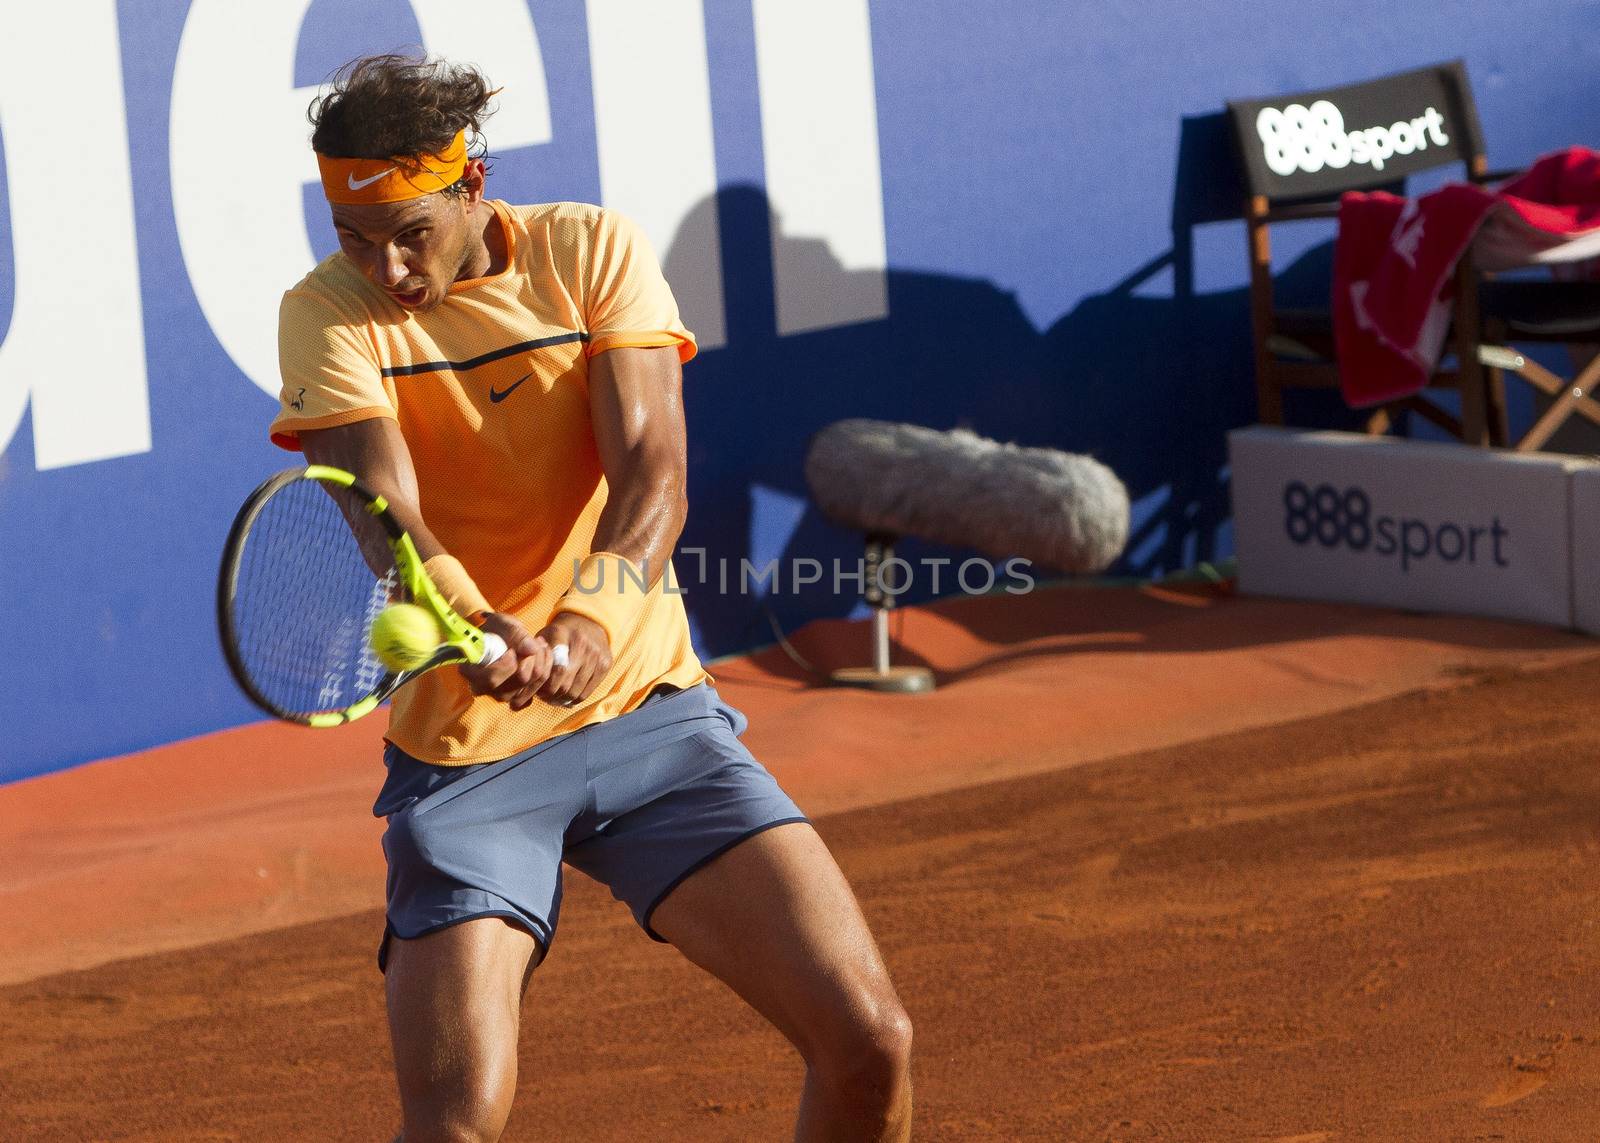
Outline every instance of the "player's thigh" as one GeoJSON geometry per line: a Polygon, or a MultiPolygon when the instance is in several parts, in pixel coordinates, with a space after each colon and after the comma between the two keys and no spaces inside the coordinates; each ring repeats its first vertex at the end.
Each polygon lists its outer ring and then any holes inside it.
{"type": "Polygon", "coordinates": [[[720,978],[783,1032],[809,1060],[858,1045],[861,1039],[908,1039],[909,1027],[885,965],[854,894],[823,842],[808,823],[789,823],[763,831],[722,854],[676,886],[651,914],[650,926],[698,965],[720,978]]]}
{"type": "Polygon", "coordinates": [[[539,945],[528,931],[499,917],[485,917],[465,921],[414,939],[391,939],[385,977],[392,1041],[403,1094],[436,1086],[439,1079],[468,1084],[480,1094],[500,1089],[514,1074],[521,998],[528,976],[540,955],[539,945]]]}

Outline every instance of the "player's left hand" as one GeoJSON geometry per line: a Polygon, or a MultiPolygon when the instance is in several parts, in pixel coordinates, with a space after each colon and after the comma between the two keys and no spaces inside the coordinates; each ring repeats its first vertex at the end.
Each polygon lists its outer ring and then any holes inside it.
{"type": "Polygon", "coordinates": [[[549,624],[536,634],[552,648],[564,645],[567,649],[567,666],[554,665],[544,684],[537,692],[537,698],[559,707],[572,707],[586,700],[599,682],[611,668],[612,662],[608,639],[604,629],[592,620],[572,613],[558,612],[549,624]]]}
{"type": "Polygon", "coordinates": [[[533,636],[511,615],[490,612],[482,620],[483,629],[501,637],[507,645],[507,652],[488,664],[462,664],[459,669],[474,694],[488,695],[509,705],[512,710],[522,710],[531,704],[541,686],[547,681],[552,665],[551,648],[533,636]]]}

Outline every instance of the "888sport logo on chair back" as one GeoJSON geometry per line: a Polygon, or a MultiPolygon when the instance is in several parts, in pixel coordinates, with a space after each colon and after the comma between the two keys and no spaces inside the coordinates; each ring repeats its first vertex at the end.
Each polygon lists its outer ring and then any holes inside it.
{"type": "Polygon", "coordinates": [[[1390,184],[1410,174],[1451,162],[1468,162],[1483,151],[1480,128],[1463,64],[1456,61],[1353,85],[1228,103],[1250,192],[1273,200],[1323,196],[1390,184]]]}

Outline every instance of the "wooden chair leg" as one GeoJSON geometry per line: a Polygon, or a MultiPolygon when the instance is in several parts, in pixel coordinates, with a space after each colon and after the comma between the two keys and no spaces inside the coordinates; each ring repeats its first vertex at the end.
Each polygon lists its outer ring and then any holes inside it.
{"type": "Polygon", "coordinates": [[[1509,446],[1509,416],[1506,401],[1504,371],[1500,368],[1486,367],[1484,372],[1485,386],[1488,398],[1488,418],[1489,442],[1492,446],[1503,448],[1509,446]]]}
{"type": "Polygon", "coordinates": [[[1572,415],[1574,399],[1568,392],[1557,398],[1536,421],[1525,436],[1517,444],[1516,451],[1536,451],[1542,448],[1566,420],[1572,415]]]}
{"type": "Polygon", "coordinates": [[[1531,359],[1524,359],[1517,373],[1536,389],[1555,399],[1521,439],[1514,444],[1517,451],[1536,451],[1543,447],[1575,412],[1600,425],[1600,405],[1592,394],[1600,380],[1600,358],[1596,358],[1576,377],[1568,382],[1531,359]]]}
{"type": "Polygon", "coordinates": [[[1460,390],[1462,438],[1468,445],[1484,445],[1489,443],[1490,422],[1489,399],[1483,367],[1478,357],[1478,347],[1483,336],[1482,321],[1477,297],[1478,275],[1469,256],[1462,256],[1456,270],[1457,300],[1455,318],[1455,342],[1460,390]]]}
{"type": "Polygon", "coordinates": [[[1588,363],[1573,380],[1571,387],[1577,396],[1587,405],[1600,408],[1600,393],[1596,393],[1600,387],[1600,353],[1589,359],[1588,363]]]}
{"type": "Polygon", "coordinates": [[[1247,201],[1244,212],[1249,250],[1251,318],[1258,422],[1267,425],[1282,425],[1284,421],[1282,385],[1275,369],[1275,356],[1268,344],[1274,330],[1273,286],[1269,232],[1265,220],[1269,201],[1258,194],[1247,201]]]}
{"type": "Polygon", "coordinates": [[[1541,448],[1575,413],[1600,426],[1600,403],[1594,395],[1596,386],[1600,383],[1600,357],[1594,357],[1578,375],[1567,383],[1533,362],[1526,362],[1523,372],[1536,386],[1557,397],[1517,445],[1518,451],[1532,451],[1541,448]]]}
{"type": "Polygon", "coordinates": [[[1405,400],[1401,406],[1439,427],[1450,435],[1459,439],[1465,439],[1463,422],[1424,397],[1413,397],[1405,400]]]}
{"type": "Polygon", "coordinates": [[[1600,344],[1584,343],[1568,343],[1566,347],[1575,377],[1586,373],[1600,357],[1600,344]]]}
{"type": "MultiPolygon", "coordinates": [[[[1505,370],[1501,367],[1483,363],[1480,357],[1487,401],[1489,443],[1496,447],[1510,447],[1509,416],[1506,400],[1505,370]]],[[[1503,346],[1506,339],[1506,331],[1503,323],[1493,318],[1485,317],[1482,322],[1484,331],[1483,342],[1490,346],[1503,346]]]]}
{"type": "Polygon", "coordinates": [[[1481,366],[1476,364],[1474,354],[1474,362],[1471,366],[1463,365],[1460,370],[1461,382],[1461,410],[1462,438],[1465,443],[1476,446],[1489,445],[1489,415],[1485,380],[1481,366]]]}
{"type": "Polygon", "coordinates": [[[1265,425],[1284,425],[1282,389],[1271,375],[1271,366],[1262,366],[1258,364],[1257,400],[1258,406],[1258,422],[1265,425]],[[1263,372],[1268,373],[1266,377],[1259,376],[1263,372]]]}

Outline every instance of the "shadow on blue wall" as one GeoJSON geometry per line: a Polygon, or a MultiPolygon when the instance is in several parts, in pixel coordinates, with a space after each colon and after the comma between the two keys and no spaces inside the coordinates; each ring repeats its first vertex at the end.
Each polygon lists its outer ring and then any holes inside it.
{"type": "MultiPolygon", "coordinates": [[[[772,287],[774,242],[787,262],[812,265],[815,289],[850,289],[853,277],[822,242],[788,235],[762,189],[731,186],[690,215],[679,237],[717,222],[725,263],[727,345],[705,352],[686,369],[685,398],[690,430],[690,513],[676,565],[701,650],[713,656],[769,640],[762,602],[788,627],[813,618],[847,615],[858,607],[858,594],[849,578],[797,587],[784,578],[796,559],[856,567],[861,537],[831,525],[810,506],[802,471],[810,435],[842,417],[875,417],[945,429],[959,425],[997,439],[1094,455],[1118,473],[1136,506],[1133,532],[1117,573],[1149,577],[1229,554],[1226,432],[1255,419],[1248,298],[1245,288],[1203,294],[1194,287],[1194,228],[1239,217],[1237,184],[1222,115],[1184,119],[1172,200],[1173,247],[1101,293],[1089,296],[1041,333],[1010,295],[989,282],[893,268],[887,272],[889,316],[883,320],[779,338],[772,287]],[[740,581],[740,560],[758,567],[779,560],[778,584],[740,581]],[[1157,279],[1170,279],[1170,292],[1156,297],[1139,291],[1157,279]]],[[[1326,242],[1295,259],[1278,277],[1283,296],[1308,301],[1327,295],[1331,245],[1326,242]]],[[[949,557],[955,566],[974,554],[910,540],[897,549],[918,571],[904,602],[916,602],[957,590],[948,569],[937,589],[920,558],[949,557]]],[[[1330,394],[1293,407],[1297,424],[1350,425],[1356,419],[1330,394]]],[[[670,248],[663,262],[670,281],[675,265],[670,248]]]]}
{"type": "MultiPolygon", "coordinates": [[[[785,623],[851,612],[857,598],[852,582],[833,592],[832,560],[854,567],[861,554],[859,537],[828,524],[809,504],[802,464],[811,433],[845,417],[871,417],[945,428],[962,425],[988,436],[1034,445],[1062,445],[1055,433],[1056,413],[1071,405],[1042,368],[1042,340],[1012,297],[986,282],[899,270],[888,271],[888,319],[779,337],[772,285],[774,235],[787,265],[806,264],[818,289],[850,290],[867,274],[845,270],[823,242],[786,235],[763,190],[734,185],[689,215],[682,232],[719,222],[724,261],[727,345],[704,353],[685,370],[685,400],[690,432],[690,515],[675,563],[702,651],[714,655],[768,641],[759,603],[765,598],[785,623]],[[740,591],[740,560],[759,566],[776,557],[782,578],[794,559],[821,560],[825,581],[797,590],[785,579],[749,594],[740,591]],[[705,548],[706,575],[700,577],[696,559],[681,553],[705,548]]],[[[907,558],[947,551],[911,541],[899,549],[907,558]]],[[[906,599],[928,598],[933,586],[919,577],[906,599]]],[[[663,262],[670,281],[675,263],[670,249],[663,262]]]]}
{"type": "MultiPolygon", "coordinates": [[[[1223,113],[1182,119],[1171,206],[1172,248],[1134,271],[1105,292],[1085,298],[1044,334],[1043,356],[1052,391],[1071,395],[1058,435],[1062,447],[1095,453],[1123,477],[1133,500],[1148,506],[1136,519],[1121,570],[1150,577],[1231,554],[1231,544],[1217,541],[1231,513],[1227,482],[1226,432],[1255,421],[1255,400],[1248,288],[1205,293],[1196,288],[1196,228],[1241,220],[1241,193],[1234,148],[1223,113]],[[1155,280],[1170,280],[1169,291],[1158,296],[1140,291],[1155,280]]],[[[1332,266],[1332,239],[1316,244],[1276,270],[1275,288],[1280,304],[1308,307],[1328,304],[1332,266]]],[[[1289,424],[1349,428],[1361,420],[1332,393],[1291,393],[1289,424]]],[[[1238,266],[1247,266],[1243,227],[1238,225],[1238,266]]]]}

